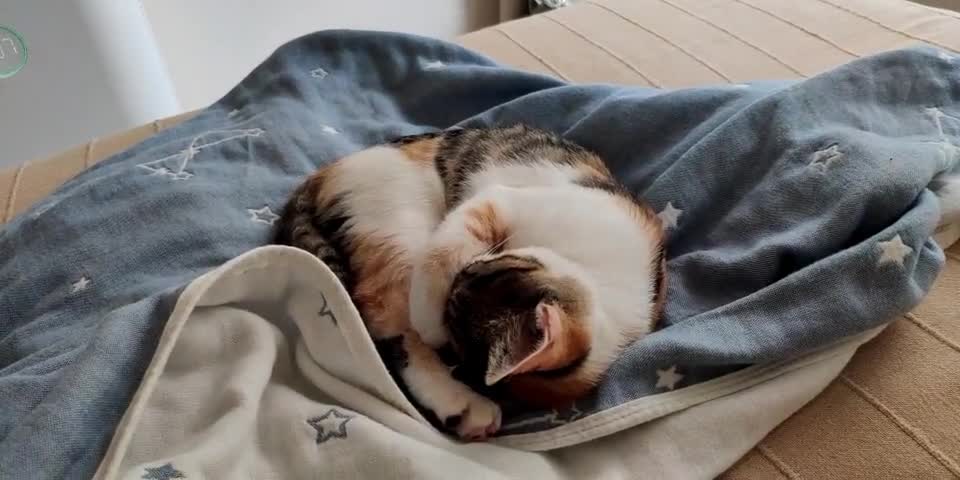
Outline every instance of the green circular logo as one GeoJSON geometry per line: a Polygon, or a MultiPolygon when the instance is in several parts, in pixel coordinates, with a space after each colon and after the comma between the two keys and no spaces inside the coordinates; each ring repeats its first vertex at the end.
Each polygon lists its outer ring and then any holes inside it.
{"type": "Polygon", "coordinates": [[[27,64],[27,50],[26,45],[21,36],[14,30],[8,27],[0,26],[0,79],[8,78],[19,72],[27,64]]]}

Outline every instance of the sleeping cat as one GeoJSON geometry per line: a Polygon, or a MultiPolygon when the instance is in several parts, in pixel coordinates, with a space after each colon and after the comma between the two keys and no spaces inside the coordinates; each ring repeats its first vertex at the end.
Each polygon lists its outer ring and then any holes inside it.
{"type": "Polygon", "coordinates": [[[501,411],[497,404],[454,378],[434,349],[448,344],[459,355],[463,367],[478,372],[486,385],[503,385],[515,399],[537,406],[562,406],[590,391],[624,347],[651,331],[660,316],[665,292],[663,230],[657,215],[614,180],[598,155],[547,132],[521,126],[506,128],[454,130],[407,137],[353,154],[319,169],[296,190],[283,212],[276,241],[305,249],[322,259],[346,285],[374,340],[392,340],[404,353],[394,367],[413,398],[463,439],[483,439],[499,430],[501,411]]]}

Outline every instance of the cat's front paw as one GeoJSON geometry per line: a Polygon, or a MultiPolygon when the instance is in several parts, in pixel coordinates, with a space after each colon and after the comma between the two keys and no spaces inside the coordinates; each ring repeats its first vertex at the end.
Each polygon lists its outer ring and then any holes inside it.
{"type": "Polygon", "coordinates": [[[411,326],[420,336],[424,343],[435,349],[441,348],[449,343],[449,338],[447,330],[442,321],[442,315],[436,315],[428,308],[411,308],[411,326]]]}
{"type": "Polygon", "coordinates": [[[444,288],[439,288],[435,285],[436,279],[431,277],[439,274],[418,267],[414,272],[411,284],[409,308],[411,326],[425,343],[433,348],[440,348],[449,342],[448,333],[443,321],[443,311],[447,293],[444,288]]]}
{"type": "Polygon", "coordinates": [[[442,420],[446,427],[456,431],[460,438],[469,441],[481,441],[495,434],[501,426],[501,409],[496,403],[487,398],[472,391],[464,392],[462,399],[462,408],[458,414],[451,415],[442,420]]]}

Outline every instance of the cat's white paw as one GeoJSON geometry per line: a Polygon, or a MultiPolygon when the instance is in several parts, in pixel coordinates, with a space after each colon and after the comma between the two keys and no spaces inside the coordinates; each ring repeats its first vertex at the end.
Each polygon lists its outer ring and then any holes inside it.
{"type": "Polygon", "coordinates": [[[447,330],[442,322],[442,315],[438,321],[433,315],[422,313],[418,317],[413,314],[414,310],[412,308],[411,325],[425,343],[432,348],[436,349],[446,345],[449,341],[447,330]],[[414,318],[419,318],[422,320],[417,322],[412,320],[414,318]]]}
{"type": "Polygon", "coordinates": [[[473,441],[484,440],[497,432],[501,425],[501,409],[496,403],[470,390],[468,395],[464,395],[464,403],[463,408],[458,415],[448,417],[444,423],[455,429],[461,439],[473,441]]]}
{"type": "Polygon", "coordinates": [[[456,431],[459,437],[466,440],[482,440],[494,434],[499,430],[501,422],[501,411],[499,406],[491,400],[477,393],[465,385],[456,383],[449,385],[444,389],[430,396],[427,407],[436,415],[438,419],[446,428],[456,431]]]}

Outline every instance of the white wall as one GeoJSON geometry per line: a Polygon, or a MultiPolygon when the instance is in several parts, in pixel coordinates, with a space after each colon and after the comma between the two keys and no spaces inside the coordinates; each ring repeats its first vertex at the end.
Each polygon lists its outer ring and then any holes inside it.
{"type": "Polygon", "coordinates": [[[27,46],[28,62],[15,76],[0,80],[0,168],[51,155],[67,148],[87,142],[92,137],[106,135],[176,113],[180,110],[144,13],[136,2],[113,0],[0,0],[0,23],[19,32],[27,46]]]}
{"type": "Polygon", "coordinates": [[[499,21],[499,3],[495,0],[173,0],[144,0],[144,5],[182,106],[186,110],[198,109],[216,101],[280,45],[298,36],[318,30],[333,28],[350,28],[406,32],[442,38],[449,38],[499,21]]]}

